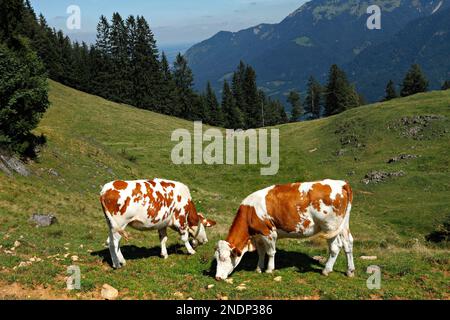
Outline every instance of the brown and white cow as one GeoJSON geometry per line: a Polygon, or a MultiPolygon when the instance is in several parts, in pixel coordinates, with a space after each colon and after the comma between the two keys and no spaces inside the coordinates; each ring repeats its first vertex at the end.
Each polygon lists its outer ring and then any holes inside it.
{"type": "Polygon", "coordinates": [[[173,181],[158,179],[152,180],[124,181],[114,181],[107,184],[102,188],[100,199],[101,203],[109,228],[109,236],[107,240],[114,268],[119,268],[126,263],[120,250],[119,243],[122,236],[126,236],[125,228],[128,225],[137,230],[158,230],[161,243],[161,255],[164,259],[168,257],[166,246],[167,238],[167,228],[169,227],[179,232],[189,254],[196,254],[189,242],[189,233],[197,241],[202,244],[207,242],[205,227],[215,226],[215,221],[204,218],[202,214],[197,212],[189,191],[188,187],[181,183],[173,181]]]}
{"type": "Polygon", "coordinates": [[[268,265],[266,272],[271,273],[275,267],[274,258],[276,251],[276,240],[282,238],[300,238],[321,237],[327,239],[329,248],[329,258],[322,273],[327,276],[332,270],[341,246],[345,250],[348,263],[347,275],[352,277],[355,270],[352,251],[353,245],[353,240],[349,227],[349,220],[352,202],[352,191],[350,186],[346,181],[324,180],[323,181],[298,183],[272,186],[256,192],[247,197],[241,204],[230,229],[226,241],[219,241],[214,255],[217,261],[216,280],[226,279],[233,271],[241,260],[245,252],[256,246],[259,257],[258,265],[256,271],[260,273],[264,266],[265,255],[268,254],[268,265]]]}

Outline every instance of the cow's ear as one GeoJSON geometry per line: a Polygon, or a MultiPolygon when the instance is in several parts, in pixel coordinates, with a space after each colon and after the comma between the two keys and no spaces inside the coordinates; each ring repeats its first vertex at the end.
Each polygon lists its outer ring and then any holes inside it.
{"type": "Polygon", "coordinates": [[[203,218],[202,223],[205,227],[211,227],[215,225],[216,225],[216,221],[209,219],[204,219],[203,218]]]}
{"type": "Polygon", "coordinates": [[[242,255],[242,251],[236,248],[233,248],[231,252],[232,252],[232,256],[235,257],[240,257],[242,255]]]}

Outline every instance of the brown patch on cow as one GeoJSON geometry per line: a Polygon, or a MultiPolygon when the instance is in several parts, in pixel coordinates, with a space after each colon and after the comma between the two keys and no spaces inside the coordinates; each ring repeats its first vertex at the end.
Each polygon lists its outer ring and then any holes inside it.
{"type": "Polygon", "coordinates": [[[120,180],[113,182],[113,185],[116,190],[123,190],[127,188],[128,184],[127,182],[120,180]]]}
{"type": "Polygon", "coordinates": [[[167,188],[171,187],[174,188],[175,186],[175,184],[170,182],[162,181],[161,180],[160,184],[163,188],[167,188]]]}
{"type": "Polygon", "coordinates": [[[198,226],[200,221],[200,218],[197,211],[195,206],[191,199],[188,199],[187,203],[184,207],[184,211],[186,216],[187,216],[187,221],[188,225],[190,228],[198,226]]]}
{"type": "Polygon", "coordinates": [[[311,223],[311,221],[307,219],[303,221],[302,225],[304,229],[307,229],[311,223]]]}
{"type": "Polygon", "coordinates": [[[141,196],[142,194],[141,188],[141,184],[140,183],[136,183],[136,185],[134,189],[132,191],[132,197],[141,196]]]}
{"type": "Polygon", "coordinates": [[[132,198],[134,198],[134,202],[136,203],[142,200],[143,198],[143,194],[141,189],[141,185],[140,183],[136,183],[136,185],[135,189],[132,190],[132,198]]]}
{"type": "Polygon", "coordinates": [[[156,185],[155,181],[153,180],[148,180],[148,184],[149,182],[152,186],[153,187],[157,186],[156,185]]]}
{"type": "Polygon", "coordinates": [[[181,202],[182,197],[180,196],[182,195],[178,195],[177,197],[177,201],[180,202],[181,202]]]}
{"type": "Polygon", "coordinates": [[[149,204],[147,212],[149,218],[153,221],[151,222],[156,223],[160,221],[157,217],[160,211],[164,206],[168,208],[167,210],[171,210],[173,202],[174,194],[173,189],[168,192],[166,187],[163,187],[163,192],[157,190],[153,196],[153,190],[149,185],[153,183],[151,181],[144,183],[147,189],[147,193],[144,194],[144,198],[149,198],[149,204]]]}
{"type": "Polygon", "coordinates": [[[119,191],[113,189],[109,189],[102,195],[101,196],[101,202],[104,209],[111,214],[114,215],[118,213],[120,209],[119,203],[118,202],[120,198],[120,194],[119,191]]]}
{"type": "Polygon", "coordinates": [[[255,208],[252,206],[245,205],[241,205],[229,231],[226,241],[230,244],[232,248],[235,255],[240,256],[252,235],[261,234],[266,236],[270,235],[273,225],[271,221],[267,220],[262,220],[257,216],[255,208]]]}
{"type": "Polygon", "coordinates": [[[130,203],[131,199],[130,197],[126,197],[128,198],[126,199],[124,204],[121,208],[120,211],[121,215],[124,215],[130,203]]]}
{"type": "Polygon", "coordinates": [[[269,191],[266,197],[266,206],[268,214],[271,216],[276,227],[288,232],[297,232],[297,227],[301,220],[300,214],[307,211],[305,210],[309,205],[309,199],[299,192],[300,183],[293,183],[295,184],[282,185],[278,185],[269,191]]]}
{"type": "Polygon", "coordinates": [[[331,186],[327,185],[324,185],[320,183],[317,183],[313,184],[311,189],[308,193],[312,206],[318,211],[320,211],[320,201],[322,200],[323,203],[328,206],[331,206],[332,202],[331,198],[330,197],[332,190],[331,186]]]}

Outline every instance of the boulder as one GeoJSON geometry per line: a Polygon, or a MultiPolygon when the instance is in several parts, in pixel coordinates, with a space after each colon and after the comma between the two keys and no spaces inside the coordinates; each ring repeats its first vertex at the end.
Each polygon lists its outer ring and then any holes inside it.
{"type": "Polygon", "coordinates": [[[51,225],[57,222],[57,218],[53,215],[49,214],[33,214],[33,215],[30,219],[30,221],[36,224],[36,226],[42,227],[46,227],[51,225]]]}
{"type": "Polygon", "coordinates": [[[101,295],[102,297],[107,300],[114,300],[118,297],[119,293],[118,290],[111,286],[107,284],[105,284],[102,286],[101,295]]]}
{"type": "Polygon", "coordinates": [[[30,173],[25,164],[17,157],[2,150],[0,150],[0,169],[8,175],[11,175],[11,172],[15,172],[21,175],[26,177],[30,175],[30,173]]]}

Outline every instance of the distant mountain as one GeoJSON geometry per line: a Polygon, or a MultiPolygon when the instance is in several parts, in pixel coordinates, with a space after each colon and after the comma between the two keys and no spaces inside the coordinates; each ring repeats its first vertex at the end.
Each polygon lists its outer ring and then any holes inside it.
{"type": "MultiPolygon", "coordinates": [[[[195,75],[197,89],[203,90],[208,80],[212,82],[213,87],[220,91],[223,80],[228,78],[241,60],[252,65],[257,71],[259,86],[270,95],[281,97],[292,89],[304,91],[308,77],[313,74],[319,81],[324,81],[330,65],[334,63],[344,66],[353,73],[353,79],[358,79],[357,73],[362,72],[362,66],[369,65],[374,68],[379,63],[375,60],[367,60],[365,53],[370,52],[384,42],[396,44],[393,39],[413,20],[432,16],[449,7],[449,1],[437,0],[380,0],[376,1],[352,0],[313,0],[306,3],[278,24],[263,24],[234,33],[230,32],[220,32],[211,38],[193,46],[185,54],[195,75]],[[365,25],[369,16],[366,12],[368,5],[378,4],[382,11],[382,30],[369,30],[365,25]],[[360,57],[354,65],[350,64],[360,57]]],[[[364,95],[373,99],[379,94],[369,91],[375,89],[379,90],[379,86],[370,85],[371,81],[366,79],[364,86],[358,86],[364,95]]],[[[402,46],[412,46],[406,41],[401,41],[402,46]]],[[[427,34],[421,28],[420,33],[427,34]]],[[[410,34],[408,40],[414,35],[410,34]]],[[[434,78],[432,83],[437,83],[434,78]]]]}
{"type": "Polygon", "coordinates": [[[388,79],[392,79],[397,85],[401,84],[405,74],[412,64],[416,63],[420,64],[430,82],[430,88],[439,88],[445,80],[450,79],[450,8],[442,9],[427,17],[414,20],[408,24],[398,33],[389,40],[377,46],[373,46],[360,54],[349,64],[344,67],[352,80],[357,83],[357,88],[364,92],[367,98],[372,101],[382,99],[388,79]]]}

